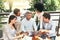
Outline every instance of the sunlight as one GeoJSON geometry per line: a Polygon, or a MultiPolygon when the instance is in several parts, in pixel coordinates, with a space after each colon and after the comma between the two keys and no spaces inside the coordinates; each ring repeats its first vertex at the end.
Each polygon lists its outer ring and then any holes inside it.
{"type": "MultiPolygon", "coordinates": [[[[30,5],[29,4],[31,0],[30,1],[28,0],[13,0],[12,9],[13,11],[14,8],[25,9],[30,8],[30,5]]],[[[6,9],[9,9],[9,3],[7,2],[4,3],[6,9]]]]}

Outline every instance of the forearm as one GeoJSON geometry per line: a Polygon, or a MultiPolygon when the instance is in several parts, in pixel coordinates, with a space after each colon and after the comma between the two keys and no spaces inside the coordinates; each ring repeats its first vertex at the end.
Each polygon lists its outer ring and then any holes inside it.
{"type": "Polygon", "coordinates": [[[24,37],[22,36],[24,35],[21,35],[13,37],[13,39],[16,39],[24,37]]]}

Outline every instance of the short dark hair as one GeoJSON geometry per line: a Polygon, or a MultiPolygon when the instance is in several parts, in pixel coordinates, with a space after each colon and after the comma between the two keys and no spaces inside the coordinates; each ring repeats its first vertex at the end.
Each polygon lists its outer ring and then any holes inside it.
{"type": "Polygon", "coordinates": [[[21,9],[15,8],[14,10],[14,14],[17,15],[17,14],[20,10],[21,9]]]}
{"type": "Polygon", "coordinates": [[[35,5],[34,3],[34,8],[40,12],[42,12],[44,8],[44,5],[41,3],[36,3],[35,5]]]}
{"type": "Polygon", "coordinates": [[[44,13],[43,16],[44,17],[49,19],[49,21],[51,17],[49,13],[44,13]]]}

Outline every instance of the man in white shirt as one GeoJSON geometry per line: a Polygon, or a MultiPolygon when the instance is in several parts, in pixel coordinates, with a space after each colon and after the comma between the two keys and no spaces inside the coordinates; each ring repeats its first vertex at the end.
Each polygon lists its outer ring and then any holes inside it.
{"type": "Polygon", "coordinates": [[[43,20],[42,16],[44,12],[43,13],[44,5],[41,3],[36,3],[34,6],[35,10],[35,14],[36,13],[34,17],[35,21],[36,19],[36,24],[38,28],[37,29],[38,32],[41,28],[42,26],[42,18],[43,20]]]}
{"type": "Polygon", "coordinates": [[[16,8],[15,8],[13,12],[12,12],[8,15],[8,19],[11,15],[15,15],[17,18],[17,22],[20,22],[21,18],[20,17],[21,12],[20,14],[20,9],[16,8]]]}
{"type": "Polygon", "coordinates": [[[33,32],[37,30],[37,28],[35,22],[31,17],[32,17],[32,13],[30,12],[26,12],[26,16],[25,14],[26,17],[22,20],[21,29],[22,31],[30,33],[29,34],[30,36],[32,31],[33,32]]]}

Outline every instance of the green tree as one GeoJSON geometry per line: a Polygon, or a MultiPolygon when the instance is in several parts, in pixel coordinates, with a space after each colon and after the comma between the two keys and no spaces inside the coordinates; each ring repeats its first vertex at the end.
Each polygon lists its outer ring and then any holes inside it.
{"type": "Polygon", "coordinates": [[[40,1],[41,0],[32,0],[30,4],[31,8],[30,8],[27,10],[34,11],[34,4],[40,1]]]}
{"type": "Polygon", "coordinates": [[[4,10],[5,11],[11,12],[12,10],[12,8],[13,0],[0,0],[0,8],[2,13],[2,9],[4,9],[4,3],[7,2],[9,3],[9,10],[4,10]]]}
{"type": "Polygon", "coordinates": [[[58,10],[60,10],[60,0],[56,0],[57,2],[56,1],[57,9],[58,10]]]}
{"type": "Polygon", "coordinates": [[[9,4],[9,10],[7,11],[11,12],[12,10],[12,8],[13,0],[3,0],[3,2],[8,2],[9,4]]]}
{"type": "Polygon", "coordinates": [[[57,7],[55,4],[55,1],[53,0],[44,0],[43,2],[44,6],[44,10],[47,11],[55,11],[57,7]]]}
{"type": "Polygon", "coordinates": [[[56,10],[57,5],[56,7],[55,2],[54,0],[32,0],[32,2],[30,4],[31,7],[30,10],[34,10],[34,5],[35,3],[43,1],[42,3],[44,4],[44,11],[52,11],[56,10]]]}
{"type": "Polygon", "coordinates": [[[2,0],[0,0],[0,11],[1,13],[4,9],[4,5],[2,0]]]}

